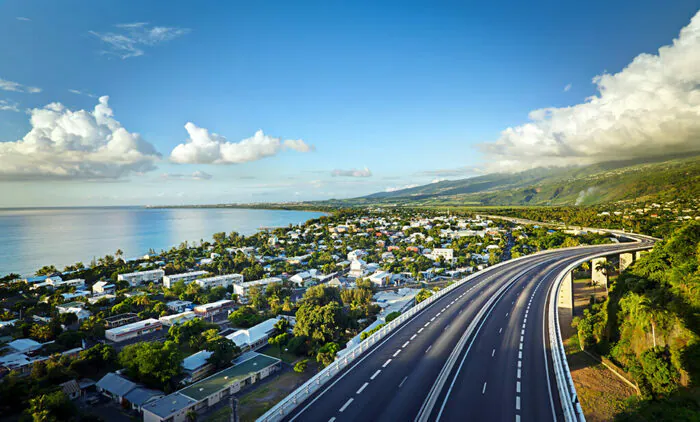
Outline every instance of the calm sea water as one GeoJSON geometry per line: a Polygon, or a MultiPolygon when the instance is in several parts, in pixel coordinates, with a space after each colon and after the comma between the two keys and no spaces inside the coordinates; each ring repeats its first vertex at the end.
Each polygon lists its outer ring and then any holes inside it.
{"type": "Polygon", "coordinates": [[[142,256],[151,248],[157,251],[179,245],[183,241],[211,240],[212,233],[234,231],[246,235],[254,233],[261,227],[275,227],[301,223],[324,214],[315,212],[271,210],[198,208],[190,209],[149,209],[137,207],[117,207],[113,208],[13,209],[0,210],[0,276],[12,272],[30,276],[43,265],[54,265],[60,270],[65,266],[80,261],[87,265],[93,259],[122,250],[125,258],[142,256]]]}

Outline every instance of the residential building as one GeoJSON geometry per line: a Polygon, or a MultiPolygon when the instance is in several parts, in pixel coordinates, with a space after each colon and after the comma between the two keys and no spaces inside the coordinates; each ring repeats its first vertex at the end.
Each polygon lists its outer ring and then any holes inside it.
{"type": "Polygon", "coordinates": [[[454,258],[454,250],[450,248],[437,248],[433,249],[430,256],[433,260],[438,260],[441,256],[445,262],[452,262],[454,258]]]}
{"type": "Polygon", "coordinates": [[[363,250],[359,249],[351,251],[347,255],[347,259],[350,261],[358,260],[361,259],[367,255],[367,252],[363,250]]]}
{"type": "Polygon", "coordinates": [[[263,290],[269,285],[273,284],[282,283],[282,279],[278,277],[270,277],[257,280],[235,284],[234,285],[234,293],[239,295],[241,302],[247,303],[248,294],[249,290],[253,287],[258,287],[263,290]]]}
{"type": "Polygon", "coordinates": [[[88,310],[84,309],[84,304],[81,302],[68,302],[56,306],[56,308],[60,314],[71,313],[75,314],[79,321],[89,318],[93,314],[88,310]]]}
{"type": "Polygon", "coordinates": [[[274,331],[274,326],[279,320],[279,318],[272,318],[250,328],[239,330],[225,337],[235,343],[243,352],[254,351],[266,345],[270,334],[274,331]]]}
{"type": "Polygon", "coordinates": [[[390,283],[391,279],[391,273],[384,271],[377,271],[368,278],[374,284],[380,287],[385,287],[390,283]]]}
{"type": "Polygon", "coordinates": [[[196,382],[204,378],[211,373],[214,368],[214,365],[207,362],[212,354],[210,351],[202,350],[188,357],[183,360],[183,371],[186,376],[183,381],[186,383],[196,382]]]}
{"type": "Polygon", "coordinates": [[[166,303],[166,307],[170,310],[174,312],[182,312],[188,309],[189,307],[189,309],[193,308],[193,302],[184,300],[173,300],[175,301],[170,301],[166,303]]]}
{"type": "Polygon", "coordinates": [[[119,342],[141,337],[154,332],[162,330],[163,324],[158,320],[151,318],[140,321],[114,328],[105,331],[105,338],[114,342],[119,342]]]}
{"type": "Polygon", "coordinates": [[[115,285],[106,281],[99,281],[92,285],[92,291],[94,295],[98,295],[113,294],[116,289],[115,285]]]}
{"type": "Polygon", "coordinates": [[[241,274],[230,274],[226,275],[223,275],[198,279],[193,282],[205,289],[208,288],[221,287],[225,288],[233,284],[238,284],[243,283],[244,279],[241,274]]]}
{"type": "Polygon", "coordinates": [[[365,261],[360,259],[355,260],[351,261],[350,266],[350,270],[348,274],[350,277],[359,278],[364,277],[367,273],[367,265],[365,261]]]}
{"type": "Polygon", "coordinates": [[[197,317],[195,313],[191,311],[187,311],[172,315],[163,316],[159,318],[162,324],[166,326],[179,325],[184,323],[197,317]]]}
{"type": "Polygon", "coordinates": [[[79,383],[73,379],[60,384],[58,385],[64,393],[69,399],[73,400],[79,398],[81,395],[81,389],[79,383]]]}
{"type": "Polygon", "coordinates": [[[240,391],[244,388],[261,380],[280,369],[280,360],[268,356],[255,353],[245,353],[237,359],[232,366],[160,399],[148,404],[143,407],[143,422],[186,422],[188,411],[206,412],[220,402],[226,400],[232,395],[240,391]]]}
{"type": "Polygon", "coordinates": [[[214,302],[202,305],[196,306],[193,310],[196,316],[200,317],[204,319],[213,319],[217,315],[222,314],[226,315],[235,309],[235,303],[231,300],[227,300],[225,299],[214,302]]]}
{"type": "Polygon", "coordinates": [[[164,277],[165,273],[162,269],[156,269],[147,271],[135,272],[123,274],[118,274],[118,280],[128,282],[130,286],[134,287],[145,283],[158,282],[164,277]]]}
{"type": "Polygon", "coordinates": [[[143,406],[160,399],[166,395],[163,392],[146,388],[125,378],[119,374],[110,372],[96,383],[97,390],[115,402],[140,412],[142,411],[143,406]]]}
{"type": "Polygon", "coordinates": [[[208,274],[206,271],[195,271],[186,273],[167,275],[163,276],[163,283],[164,287],[171,288],[176,282],[183,281],[186,285],[208,274]]]}
{"type": "Polygon", "coordinates": [[[133,313],[124,313],[105,318],[105,327],[108,329],[114,328],[135,322],[139,320],[138,314],[133,313]]]}

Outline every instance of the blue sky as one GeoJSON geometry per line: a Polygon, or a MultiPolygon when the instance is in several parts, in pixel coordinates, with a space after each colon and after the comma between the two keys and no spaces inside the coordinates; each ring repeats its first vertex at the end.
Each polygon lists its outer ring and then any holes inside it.
{"type": "Polygon", "coordinates": [[[659,122],[644,127],[617,119],[596,128],[597,122],[638,111],[647,96],[668,90],[670,96],[649,109],[667,122],[679,122],[674,110],[700,111],[696,98],[687,99],[700,70],[688,56],[700,46],[691,21],[700,6],[698,1],[651,2],[586,2],[582,4],[469,2],[265,2],[105,1],[97,2],[21,0],[0,3],[0,177],[0,206],[103,205],[284,201],[349,197],[446,178],[456,179],[491,171],[511,171],[543,165],[562,165],[600,161],[612,151],[642,150],[644,154],[697,148],[697,123],[673,123],[674,141],[658,134],[659,122]],[[674,41],[683,27],[689,28],[682,44],[661,55],[657,49],[674,41]],[[184,125],[207,129],[194,144],[184,125]],[[93,110],[102,100],[112,117],[97,117],[93,110]],[[682,80],[664,74],[668,68],[681,68],[682,80]],[[652,57],[624,71],[643,52],[652,57]],[[551,107],[546,118],[529,113],[551,107]],[[601,86],[591,80],[607,72],[601,86]],[[656,84],[646,86],[640,74],[656,84]]]}

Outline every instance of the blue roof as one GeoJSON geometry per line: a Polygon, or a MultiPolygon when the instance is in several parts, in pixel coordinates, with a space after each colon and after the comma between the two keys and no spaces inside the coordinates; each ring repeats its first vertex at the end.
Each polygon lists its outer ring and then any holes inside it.
{"type": "Polygon", "coordinates": [[[127,393],[124,397],[129,402],[138,406],[142,406],[150,400],[164,396],[163,392],[156,390],[149,389],[142,387],[137,387],[127,393]]]}
{"type": "Polygon", "coordinates": [[[138,387],[137,384],[115,373],[110,372],[98,381],[96,385],[100,388],[118,396],[123,397],[132,390],[138,387]]]}
{"type": "Polygon", "coordinates": [[[195,405],[197,401],[182,394],[176,392],[150,403],[142,408],[164,419],[168,418],[171,415],[181,410],[195,405]]]}
{"type": "Polygon", "coordinates": [[[32,283],[37,283],[45,281],[45,280],[49,277],[45,275],[43,276],[30,277],[26,278],[26,282],[31,284],[32,283]]]}

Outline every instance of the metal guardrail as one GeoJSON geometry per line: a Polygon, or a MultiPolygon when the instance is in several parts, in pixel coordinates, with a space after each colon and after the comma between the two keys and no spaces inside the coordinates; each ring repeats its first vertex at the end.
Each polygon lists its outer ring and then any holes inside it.
{"type": "MultiPolygon", "coordinates": [[[[405,312],[360,343],[348,350],[334,362],[320,371],[315,375],[279,402],[259,418],[256,422],[274,422],[279,421],[289,414],[308,398],[323,387],[330,380],[367,352],[371,348],[391,334],[396,329],[406,322],[455,289],[477,277],[501,267],[522,260],[551,253],[572,249],[599,248],[600,245],[553,249],[544,251],[516,258],[496,264],[483,270],[468,276],[444,288],[405,312]]],[[[618,252],[619,251],[599,253],[593,256],[605,255],[618,252]]],[[[556,286],[557,293],[561,279],[559,279],[556,286]]],[[[557,321],[557,333],[560,337],[559,325],[557,321]]],[[[575,392],[571,381],[571,389],[575,392]]],[[[552,326],[550,319],[550,332],[552,326]]],[[[563,350],[563,344],[559,338],[563,350]]],[[[567,365],[567,373],[570,378],[567,365]]]]}
{"type": "Polygon", "coordinates": [[[639,251],[649,249],[654,244],[616,250],[609,252],[602,252],[588,255],[572,263],[558,274],[550,292],[548,314],[550,346],[554,371],[565,420],[570,421],[585,422],[585,417],[579,401],[568,364],[559,322],[558,302],[561,284],[568,273],[582,264],[594,258],[607,255],[639,251]]]}

